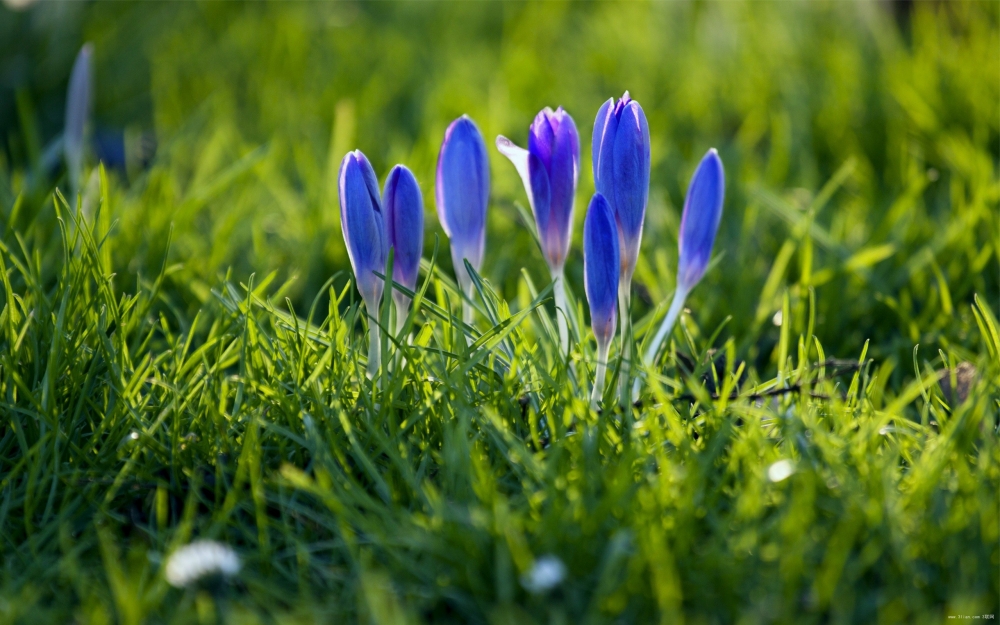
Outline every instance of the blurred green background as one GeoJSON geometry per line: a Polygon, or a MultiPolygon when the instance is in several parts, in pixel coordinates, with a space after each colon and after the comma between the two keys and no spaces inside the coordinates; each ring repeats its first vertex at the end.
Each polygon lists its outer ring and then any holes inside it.
{"type": "MultiPolygon", "coordinates": [[[[227,622],[254,622],[251,614],[298,614],[303,623],[392,605],[393,589],[428,622],[554,623],[671,622],[928,622],[995,609],[997,566],[996,340],[972,316],[973,298],[995,311],[1000,297],[1000,2],[462,2],[140,3],[38,2],[17,11],[5,0],[0,11],[0,248],[10,285],[4,294],[0,389],[0,477],[0,621],[143,622],[213,622],[212,598],[200,591],[168,594],[158,558],[193,535],[231,541],[248,563],[232,594],[248,613],[232,611],[227,622]],[[593,117],[602,102],[627,90],[644,106],[652,136],[652,186],[634,299],[639,327],[673,289],[680,211],[691,171],[709,146],[718,148],[727,168],[727,195],[714,266],[687,302],[698,349],[725,344],[750,364],[746,394],[760,381],[783,392],[796,336],[814,332],[827,356],[868,359],[851,384],[846,375],[773,401],[691,402],[678,394],[642,412],[640,425],[588,413],[560,366],[549,369],[536,314],[517,338],[518,358],[540,357],[502,383],[425,359],[392,404],[365,406],[368,381],[353,373],[360,333],[326,352],[294,342],[277,314],[243,315],[236,284],[275,271],[300,315],[336,272],[343,287],[349,267],[340,230],[335,174],[344,152],[359,147],[383,177],[399,161],[414,170],[426,196],[428,256],[440,237],[439,261],[451,272],[447,243],[434,213],[433,173],[444,128],[461,113],[474,117],[490,145],[493,185],[483,274],[516,306],[526,301],[520,269],[545,285],[548,272],[515,206],[526,199],[513,167],[491,147],[497,133],[522,143],[538,109],[562,104],[576,119],[583,149],[569,285],[581,296],[580,223],[593,186],[589,149],[593,117]],[[95,48],[94,136],[126,138],[127,167],[110,170],[110,204],[95,232],[113,224],[109,245],[64,251],[52,191],[68,189],[64,167],[47,159],[62,132],[66,86],[75,54],[89,40],[95,48]],[[528,597],[516,584],[536,555],[552,552],[570,568],[564,589],[528,597]],[[967,402],[933,388],[934,370],[968,360],[982,373],[967,402]],[[581,429],[540,442],[538,424],[574,420],[581,429]],[[362,561],[336,537],[356,535],[374,562],[362,561]],[[795,477],[769,477],[778,459],[796,460],[795,477]],[[357,461],[336,465],[331,454],[351,447],[357,461]],[[98,290],[110,265],[115,292],[98,290]],[[519,401],[538,390],[540,408],[519,401]],[[771,321],[789,298],[782,327],[771,321]],[[730,316],[717,341],[706,340],[730,316]]],[[[676,393],[704,391],[668,363],[676,393]]],[[[800,348],[796,373],[810,383],[812,352],[800,348]]]]}
{"type": "MultiPolygon", "coordinates": [[[[583,209],[593,189],[589,147],[593,117],[603,101],[628,89],[648,115],[652,139],[652,185],[636,289],[639,317],[673,291],[678,223],[686,186],[699,157],[710,147],[718,147],[727,168],[727,197],[716,253],[722,258],[687,304],[703,327],[713,328],[728,315],[746,358],[767,360],[778,337],[771,320],[787,284],[800,326],[810,287],[818,298],[816,334],[835,355],[855,354],[866,339],[873,339],[873,355],[906,362],[914,343],[962,344],[971,326],[968,304],[976,292],[995,305],[998,295],[997,163],[1000,116],[997,2],[918,3],[612,2],[146,3],[43,2],[18,12],[0,8],[0,215],[9,215],[16,194],[26,195],[18,220],[52,212],[47,185],[29,176],[45,146],[61,132],[66,81],[75,53],[86,40],[96,44],[94,130],[155,134],[157,150],[150,167],[114,176],[115,265],[123,289],[160,271],[170,233],[168,296],[178,312],[195,311],[228,268],[236,280],[277,270],[282,278],[298,277],[290,295],[300,310],[333,272],[349,267],[339,227],[334,173],[345,151],[358,147],[369,156],[381,180],[393,164],[403,162],[414,170],[427,198],[427,254],[441,231],[434,212],[433,175],[439,146],[446,124],[464,112],[474,117],[490,145],[493,184],[484,275],[511,297],[522,265],[542,284],[548,280],[543,261],[512,204],[526,199],[513,167],[491,147],[497,133],[523,143],[532,117],[542,106],[564,106],[576,119],[583,149],[569,283],[582,295],[580,241],[583,209]]],[[[52,230],[39,226],[32,234],[59,249],[52,230]]],[[[47,183],[67,186],[55,170],[47,183]]]]}

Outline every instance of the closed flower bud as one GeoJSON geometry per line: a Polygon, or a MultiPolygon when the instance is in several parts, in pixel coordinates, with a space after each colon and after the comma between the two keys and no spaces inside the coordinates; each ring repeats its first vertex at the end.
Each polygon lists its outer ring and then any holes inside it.
{"type": "Polygon", "coordinates": [[[89,120],[92,95],[92,66],[93,44],[87,43],[82,47],[77,56],[71,72],[67,93],[63,141],[64,155],[71,188],[74,193],[79,192],[83,165],[85,141],[85,134],[89,120]]]}
{"type": "Polygon", "coordinates": [[[647,122],[643,111],[639,104],[631,99],[627,91],[617,103],[611,98],[601,108],[596,117],[592,141],[593,167],[596,191],[604,195],[613,210],[619,233],[622,281],[626,287],[630,284],[638,256],[647,202],[650,176],[650,140],[647,122]]]}
{"type": "Polygon", "coordinates": [[[678,289],[690,291],[702,278],[709,261],[722,214],[725,186],[723,165],[714,147],[708,151],[699,164],[691,180],[685,201],[679,235],[678,289]]]}
{"type": "Polygon", "coordinates": [[[584,273],[586,294],[591,313],[592,327],[599,346],[609,344],[614,335],[616,327],[616,306],[618,291],[620,254],[617,230],[609,204],[602,194],[598,193],[593,196],[585,218],[584,229],[584,273]]]}
{"type": "Polygon", "coordinates": [[[347,153],[341,164],[339,178],[339,188],[342,229],[349,256],[355,275],[358,288],[371,315],[377,317],[378,303],[383,292],[384,282],[374,272],[384,272],[387,254],[387,244],[377,180],[369,162],[360,150],[347,153]]]}
{"type": "MultiPolygon", "coordinates": [[[[415,290],[423,247],[424,229],[423,200],[419,186],[412,172],[403,165],[397,165],[390,172],[386,180],[382,197],[385,216],[388,246],[394,249],[393,280],[411,290],[415,290]]],[[[399,311],[401,315],[409,304],[409,297],[401,292],[394,291],[393,296],[399,311]]]]}
{"type": "Polygon", "coordinates": [[[619,237],[612,210],[604,196],[597,192],[592,199],[585,218],[584,229],[584,268],[585,290],[591,314],[591,323],[597,344],[597,357],[595,381],[591,397],[591,405],[596,408],[603,392],[609,346],[616,331],[616,303],[619,289],[620,265],[619,237]]]}
{"type": "Polygon", "coordinates": [[[574,121],[560,106],[556,111],[546,108],[539,112],[529,129],[528,150],[518,147],[502,136],[497,138],[497,149],[512,161],[523,181],[536,222],[538,235],[546,261],[554,275],[562,272],[570,244],[574,201],[579,171],[579,138],[574,121]]]}
{"type": "Polygon", "coordinates": [[[465,293],[471,293],[472,281],[463,263],[466,259],[477,272],[481,269],[485,240],[486,215],[490,186],[489,167],[485,144],[480,131],[468,116],[464,115],[453,122],[446,131],[439,155],[436,179],[436,201],[439,220],[450,239],[452,256],[457,278],[465,293]]]}
{"type": "MultiPolygon", "coordinates": [[[[686,195],[679,235],[679,253],[677,287],[667,314],[653,339],[648,345],[644,360],[647,367],[652,366],[663,342],[669,336],[683,308],[686,297],[701,279],[707,267],[722,214],[725,185],[723,165],[714,147],[708,151],[699,164],[693,176],[686,195]]],[[[639,384],[637,379],[633,391],[633,398],[638,398],[639,384]]]]}

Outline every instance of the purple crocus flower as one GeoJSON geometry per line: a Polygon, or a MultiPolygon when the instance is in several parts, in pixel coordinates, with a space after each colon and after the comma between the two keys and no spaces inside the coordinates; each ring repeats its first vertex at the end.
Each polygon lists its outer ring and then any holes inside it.
{"type": "Polygon", "coordinates": [[[345,155],[340,168],[339,185],[342,228],[348,253],[356,278],[358,288],[366,304],[372,309],[376,308],[385,283],[373,273],[384,271],[387,253],[387,245],[379,191],[375,174],[369,161],[359,149],[345,155]]]}
{"type": "MultiPolygon", "coordinates": [[[[647,367],[651,366],[663,342],[675,324],[688,294],[701,279],[708,265],[721,218],[724,200],[725,182],[723,164],[715,148],[708,151],[699,164],[691,180],[685,200],[679,235],[679,253],[677,285],[670,308],[657,333],[647,349],[643,359],[647,367]]],[[[638,395],[638,380],[632,395],[638,395]]]]}
{"type": "MultiPolygon", "coordinates": [[[[436,179],[436,201],[439,220],[450,239],[452,257],[457,279],[465,294],[471,294],[473,283],[464,266],[466,259],[478,273],[481,267],[485,242],[486,215],[490,186],[489,166],[485,143],[477,126],[466,114],[451,123],[446,131],[439,155],[436,179]]],[[[471,320],[471,310],[466,303],[463,308],[466,321],[471,320]]]]}
{"type": "MultiPolygon", "coordinates": [[[[339,189],[342,229],[349,257],[355,274],[356,282],[370,317],[378,319],[379,303],[383,292],[384,282],[374,272],[385,272],[387,253],[387,243],[377,179],[370,163],[359,149],[346,154],[341,164],[339,176],[339,189]]],[[[379,367],[380,355],[378,324],[373,322],[369,327],[371,344],[368,357],[369,375],[374,376],[379,367]]]]}
{"type": "Polygon", "coordinates": [[[570,244],[574,203],[579,171],[579,137],[573,119],[560,107],[555,111],[547,107],[537,114],[529,129],[528,150],[518,147],[505,137],[499,135],[496,141],[497,149],[511,160],[523,181],[536,222],[538,237],[544,256],[552,274],[561,352],[565,355],[568,351],[569,334],[566,320],[567,310],[563,270],[570,244]]]}
{"type": "Polygon", "coordinates": [[[592,143],[594,177],[596,190],[606,197],[613,210],[618,229],[621,262],[619,292],[619,303],[622,319],[622,364],[620,376],[620,392],[623,407],[630,404],[628,384],[632,347],[630,308],[631,282],[638,256],[647,204],[650,175],[650,136],[645,116],[639,104],[632,100],[627,90],[617,104],[612,97],[600,109],[595,120],[592,143]]]}
{"type": "Polygon", "coordinates": [[[618,295],[620,271],[619,238],[611,207],[601,193],[596,193],[592,199],[585,218],[584,229],[584,273],[586,294],[591,314],[591,322],[597,345],[598,360],[594,387],[591,400],[595,408],[603,391],[608,351],[616,329],[616,299],[618,295]]]}
{"type": "Polygon", "coordinates": [[[93,44],[87,43],[82,46],[76,58],[71,73],[67,93],[63,139],[64,156],[71,188],[74,194],[79,191],[82,174],[86,131],[89,120],[92,95],[92,76],[91,61],[93,53],[93,44]]]}
{"type": "MultiPolygon", "coordinates": [[[[424,232],[423,198],[418,183],[410,170],[402,165],[397,165],[390,172],[385,182],[383,198],[388,246],[394,249],[393,279],[411,290],[415,290],[422,253],[424,232]]],[[[397,310],[397,324],[402,324],[405,318],[410,298],[402,292],[393,290],[393,296],[397,310]]]]}
{"type": "Polygon", "coordinates": [[[720,223],[723,205],[725,185],[723,165],[716,150],[712,148],[706,154],[701,161],[692,178],[685,201],[680,228],[679,239],[678,288],[689,292],[700,280],[706,269],[720,223]]]}
{"type": "Polygon", "coordinates": [[[547,107],[538,113],[529,129],[528,150],[516,146],[505,137],[498,136],[496,144],[499,151],[509,158],[522,178],[535,219],[543,253],[554,276],[562,272],[570,244],[574,202],[579,170],[579,137],[573,118],[560,107],[554,111],[547,107]]]}
{"type": "Polygon", "coordinates": [[[647,202],[650,176],[650,141],[648,125],[642,107],[626,93],[616,103],[612,97],[600,109],[596,117],[592,139],[593,167],[596,191],[605,196],[612,208],[618,228],[621,251],[621,264],[622,286],[628,289],[635,267],[640,245],[647,202]]]}

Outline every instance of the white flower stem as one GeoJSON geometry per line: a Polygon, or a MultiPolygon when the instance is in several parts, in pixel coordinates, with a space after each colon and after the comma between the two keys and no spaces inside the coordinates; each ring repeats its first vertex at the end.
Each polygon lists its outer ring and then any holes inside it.
{"type": "Polygon", "coordinates": [[[396,312],[395,329],[395,334],[400,342],[402,342],[404,337],[400,336],[404,328],[408,312],[408,303],[402,303],[399,299],[395,299],[396,312]]]}
{"type": "MultiPolygon", "coordinates": [[[[394,293],[395,314],[395,331],[394,335],[399,344],[403,345],[407,343],[407,337],[403,333],[409,306],[409,298],[396,298],[394,293]]],[[[397,349],[395,360],[397,364],[397,369],[400,370],[405,366],[406,360],[403,356],[403,349],[397,349]]]]}
{"type": "Polygon", "coordinates": [[[647,367],[651,366],[659,350],[662,343],[670,333],[677,321],[683,308],[687,293],[684,289],[678,288],[675,292],[670,308],[657,333],[648,347],[644,357],[644,362],[647,367]]]}
{"type": "Polygon", "coordinates": [[[629,382],[630,364],[632,348],[632,335],[630,304],[630,280],[622,282],[619,286],[619,310],[621,321],[621,352],[622,362],[620,370],[619,391],[623,408],[627,407],[630,403],[629,382]]]}
{"type": "Polygon", "coordinates": [[[566,295],[564,276],[562,270],[553,273],[553,289],[557,321],[560,343],[560,353],[561,357],[565,357],[568,353],[569,347],[569,337],[567,321],[567,316],[569,312],[566,295]]]}
{"type": "Polygon", "coordinates": [[[599,341],[597,352],[597,361],[594,385],[591,396],[591,409],[598,409],[603,393],[607,367],[607,360],[609,348],[608,344],[601,344],[599,341]]]}
{"type": "Polygon", "coordinates": [[[369,344],[367,374],[370,380],[377,376],[381,363],[380,334],[380,330],[376,320],[378,307],[371,308],[366,306],[370,312],[373,311],[374,313],[369,320],[369,344]]]}
{"type": "MultiPolygon", "coordinates": [[[[474,309],[471,303],[472,296],[474,289],[474,285],[471,277],[462,264],[461,268],[456,270],[456,276],[459,288],[465,296],[462,300],[462,320],[465,325],[471,326],[473,321],[474,309]]],[[[470,345],[474,342],[472,337],[463,331],[462,332],[466,339],[467,344],[470,345]]]]}
{"type": "MultiPolygon", "coordinates": [[[[646,368],[651,368],[663,342],[669,336],[679,317],[686,299],[687,290],[678,287],[674,294],[672,302],[667,314],[655,336],[648,346],[643,361],[646,368]]],[[[638,399],[640,380],[636,379],[634,383],[633,392],[633,401],[638,399]]]]}

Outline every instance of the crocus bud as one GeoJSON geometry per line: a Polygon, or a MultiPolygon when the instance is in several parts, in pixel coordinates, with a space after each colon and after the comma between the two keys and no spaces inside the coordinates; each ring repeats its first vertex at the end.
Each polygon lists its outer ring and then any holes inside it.
{"type": "Polygon", "coordinates": [[[481,267],[485,241],[486,214],[490,188],[489,167],[485,143],[479,130],[468,116],[464,115],[451,123],[446,131],[439,155],[436,179],[436,200],[438,216],[443,228],[450,239],[452,257],[457,278],[465,293],[471,293],[472,281],[462,262],[466,259],[477,272],[481,267]]]}
{"type": "Polygon", "coordinates": [[[602,194],[596,193],[592,199],[585,218],[584,229],[584,273],[586,294],[591,313],[591,323],[599,347],[608,345],[613,338],[616,328],[616,304],[618,292],[620,257],[618,233],[611,208],[602,194]]]}
{"type": "Polygon", "coordinates": [[[92,94],[92,80],[91,59],[94,45],[87,43],[82,47],[77,56],[71,72],[67,93],[63,141],[64,155],[71,188],[75,194],[79,190],[83,164],[86,126],[89,120],[92,94]]]}
{"type": "MultiPolygon", "coordinates": [[[[419,186],[412,172],[403,165],[397,165],[390,172],[385,182],[383,197],[388,245],[394,249],[393,280],[411,290],[415,289],[423,246],[424,228],[423,201],[419,186]]],[[[393,295],[400,314],[409,306],[409,297],[401,292],[394,290],[393,295]]]]}
{"type": "Polygon", "coordinates": [[[599,110],[595,122],[592,141],[593,167],[596,191],[605,196],[613,211],[619,232],[621,260],[621,276],[625,286],[630,284],[638,255],[648,197],[650,174],[650,140],[647,122],[642,109],[636,101],[631,100],[627,91],[617,103],[611,98],[599,110]]]}
{"type": "Polygon", "coordinates": [[[518,147],[504,137],[498,135],[496,144],[499,151],[512,161],[523,181],[534,216],[543,253],[552,273],[556,275],[562,272],[570,244],[574,199],[578,180],[579,162],[579,139],[574,120],[560,107],[554,112],[547,107],[537,115],[529,129],[528,150],[518,147]]]}
{"type": "Polygon", "coordinates": [[[358,288],[371,315],[377,317],[378,305],[385,284],[374,272],[384,272],[387,254],[386,237],[376,176],[368,160],[360,151],[347,153],[341,164],[339,178],[339,188],[342,228],[348,253],[356,278],[358,288]]]}
{"type": "MultiPolygon", "coordinates": [[[[677,285],[670,307],[657,333],[649,344],[643,360],[648,368],[652,366],[663,342],[671,332],[682,310],[686,297],[703,276],[709,261],[722,213],[725,186],[723,165],[714,147],[708,151],[699,164],[693,176],[686,195],[679,235],[679,253],[677,285]]],[[[639,382],[637,378],[633,391],[633,398],[637,400],[639,392],[639,382]]]]}
{"type": "Polygon", "coordinates": [[[722,212],[725,186],[723,165],[714,147],[708,151],[699,164],[693,176],[686,196],[680,228],[679,241],[678,288],[686,292],[690,291],[701,279],[707,266],[720,222],[722,212]]]}

